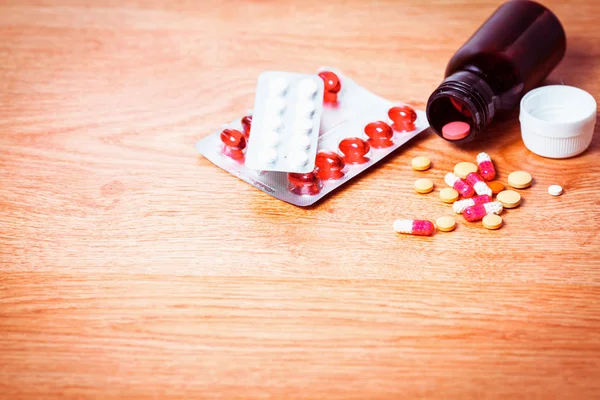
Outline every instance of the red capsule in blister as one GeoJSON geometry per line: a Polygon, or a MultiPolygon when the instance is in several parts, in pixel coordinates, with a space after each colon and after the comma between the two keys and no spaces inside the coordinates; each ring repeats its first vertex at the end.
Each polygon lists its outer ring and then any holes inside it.
{"type": "Polygon", "coordinates": [[[393,122],[392,128],[397,131],[402,132],[409,132],[415,130],[415,126],[414,123],[417,119],[417,115],[413,108],[409,106],[405,105],[403,106],[398,106],[390,108],[388,112],[388,116],[393,122]]]}
{"type": "Polygon", "coordinates": [[[338,76],[334,73],[330,71],[323,71],[318,74],[324,81],[324,102],[329,103],[333,103],[337,102],[337,96],[341,88],[341,83],[338,76]]]}
{"type": "Polygon", "coordinates": [[[244,150],[246,146],[246,139],[243,133],[237,130],[233,129],[226,129],[221,132],[220,136],[223,146],[222,153],[226,155],[235,160],[240,160],[244,158],[244,150]]]}
{"type": "Polygon", "coordinates": [[[241,120],[244,136],[245,136],[246,140],[248,140],[250,133],[252,121],[252,116],[244,116],[241,120]]]}
{"type": "Polygon", "coordinates": [[[329,180],[340,179],[345,175],[343,171],[345,163],[342,157],[338,154],[334,152],[328,151],[323,151],[316,154],[315,164],[316,168],[315,171],[318,177],[322,180],[329,180]]]}
{"type": "Polygon", "coordinates": [[[393,136],[393,131],[391,127],[386,123],[382,121],[375,121],[377,122],[372,122],[366,125],[364,129],[365,134],[369,137],[368,142],[372,148],[376,148],[377,149],[391,147],[393,144],[392,138],[393,136]]]}
{"type": "Polygon", "coordinates": [[[322,182],[318,177],[315,172],[310,172],[306,173],[288,173],[288,177],[289,185],[288,187],[291,192],[300,195],[314,195],[318,194],[321,190],[322,186],[322,182]]]}
{"type": "Polygon", "coordinates": [[[355,137],[343,139],[339,144],[339,149],[344,155],[344,161],[348,164],[360,164],[365,163],[369,161],[369,158],[365,156],[370,150],[370,145],[365,140],[355,137]]]}

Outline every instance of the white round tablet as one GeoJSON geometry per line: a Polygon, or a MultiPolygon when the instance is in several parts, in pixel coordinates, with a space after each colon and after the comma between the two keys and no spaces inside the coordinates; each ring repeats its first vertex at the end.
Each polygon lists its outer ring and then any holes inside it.
{"type": "Polygon", "coordinates": [[[277,132],[273,131],[272,131],[263,136],[263,143],[268,147],[273,148],[278,146],[281,140],[280,136],[277,132]]]}
{"type": "Polygon", "coordinates": [[[296,120],[293,124],[293,130],[294,134],[303,135],[301,134],[307,135],[311,132],[313,127],[313,122],[309,119],[301,118],[296,120]]]}
{"type": "Polygon", "coordinates": [[[312,99],[316,94],[318,90],[317,84],[314,80],[308,79],[304,79],[298,83],[298,97],[312,99]]]}
{"type": "Polygon", "coordinates": [[[275,117],[270,117],[266,118],[264,123],[267,129],[278,132],[283,128],[283,120],[278,116],[273,116],[275,117]]]}
{"type": "Polygon", "coordinates": [[[563,188],[559,185],[552,185],[548,187],[548,193],[553,196],[560,196],[563,192],[563,188]]]}
{"type": "Polygon", "coordinates": [[[311,117],[312,117],[316,109],[315,103],[312,101],[299,101],[297,104],[297,113],[302,116],[310,118],[311,117]]]}
{"type": "Polygon", "coordinates": [[[269,90],[271,95],[274,96],[284,96],[286,93],[289,86],[289,85],[288,81],[284,78],[283,77],[279,77],[272,80],[269,85],[269,90]]]}
{"type": "Polygon", "coordinates": [[[277,159],[277,152],[274,148],[270,148],[265,150],[262,156],[264,160],[267,164],[274,164],[277,159]]]}
{"type": "Polygon", "coordinates": [[[267,99],[265,105],[265,109],[267,114],[270,115],[280,115],[284,112],[286,107],[286,103],[284,99],[280,97],[273,97],[267,99]]]}
{"type": "Polygon", "coordinates": [[[310,137],[306,135],[302,134],[303,135],[293,135],[290,140],[291,144],[293,148],[302,149],[307,149],[310,147],[311,143],[310,137]]]}
{"type": "Polygon", "coordinates": [[[299,150],[301,151],[296,151],[290,154],[288,158],[290,163],[293,165],[298,166],[303,166],[307,164],[309,159],[308,155],[305,151],[299,150]]]}

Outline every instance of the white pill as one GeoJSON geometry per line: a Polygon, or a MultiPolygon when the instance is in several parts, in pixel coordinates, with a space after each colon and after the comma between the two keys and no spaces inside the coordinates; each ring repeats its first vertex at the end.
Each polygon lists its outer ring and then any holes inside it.
{"type": "Polygon", "coordinates": [[[313,124],[312,120],[303,118],[300,118],[293,122],[293,130],[294,134],[299,135],[307,135],[311,132],[313,128],[313,124]]]}
{"type": "Polygon", "coordinates": [[[311,143],[310,137],[302,134],[303,135],[293,135],[290,140],[291,145],[293,148],[300,149],[307,149],[310,147],[311,143]]]}
{"type": "Polygon", "coordinates": [[[285,78],[281,77],[272,80],[269,85],[269,90],[271,95],[274,96],[284,96],[288,90],[289,84],[288,82],[285,78]]]}
{"type": "Polygon", "coordinates": [[[263,136],[262,140],[266,147],[268,147],[273,148],[278,146],[281,140],[280,134],[279,136],[278,132],[272,131],[267,133],[267,134],[263,136]]]}
{"type": "Polygon", "coordinates": [[[280,115],[284,112],[286,107],[286,103],[284,99],[280,97],[271,97],[266,100],[265,107],[266,113],[269,115],[280,115]]]}
{"type": "Polygon", "coordinates": [[[274,164],[277,159],[277,151],[273,148],[269,148],[264,151],[262,156],[264,161],[268,164],[274,164]]]}
{"type": "Polygon", "coordinates": [[[316,109],[316,104],[312,101],[306,101],[302,100],[297,103],[297,107],[296,110],[299,115],[305,117],[309,118],[312,117],[316,109]]]}
{"type": "Polygon", "coordinates": [[[308,154],[304,151],[295,151],[288,156],[288,159],[291,165],[297,166],[301,167],[307,164],[309,159],[308,154]]]}
{"type": "Polygon", "coordinates": [[[548,189],[548,193],[553,196],[560,196],[563,192],[563,188],[559,185],[550,185],[548,189]]]}
{"type": "Polygon", "coordinates": [[[318,85],[314,80],[308,79],[304,79],[298,83],[298,97],[312,99],[317,93],[318,89],[318,85]]]}
{"type": "Polygon", "coordinates": [[[269,130],[275,131],[278,132],[283,128],[283,121],[280,117],[277,116],[273,117],[266,118],[265,122],[265,127],[269,130]]]}

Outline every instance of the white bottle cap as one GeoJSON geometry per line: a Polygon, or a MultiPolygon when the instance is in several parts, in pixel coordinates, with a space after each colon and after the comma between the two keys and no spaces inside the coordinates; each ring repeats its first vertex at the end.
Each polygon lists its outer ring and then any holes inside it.
{"type": "Polygon", "coordinates": [[[522,138],[526,147],[532,152],[544,157],[555,158],[565,158],[577,155],[586,150],[592,140],[596,118],[596,101],[590,94],[583,90],[575,87],[562,85],[552,85],[538,88],[531,91],[524,96],[520,104],[520,118],[522,138]]]}

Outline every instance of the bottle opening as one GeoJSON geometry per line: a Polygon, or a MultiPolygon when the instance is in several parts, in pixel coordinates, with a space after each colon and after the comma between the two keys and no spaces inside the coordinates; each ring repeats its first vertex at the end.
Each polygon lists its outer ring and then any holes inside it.
{"type": "Polygon", "coordinates": [[[469,137],[474,126],[473,112],[467,103],[460,99],[449,95],[439,95],[428,104],[428,114],[430,125],[434,131],[447,140],[454,141],[461,141],[469,137]]]}

